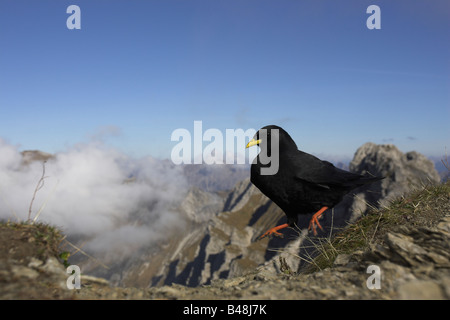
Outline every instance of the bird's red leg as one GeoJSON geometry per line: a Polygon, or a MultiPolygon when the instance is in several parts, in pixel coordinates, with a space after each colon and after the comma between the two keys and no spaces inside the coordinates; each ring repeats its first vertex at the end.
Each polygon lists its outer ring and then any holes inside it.
{"type": "Polygon", "coordinates": [[[281,233],[277,232],[279,230],[285,228],[289,226],[286,222],[285,224],[280,225],[272,228],[267,231],[261,236],[258,238],[261,239],[269,235],[274,234],[277,236],[282,237],[284,236],[281,233]]]}
{"type": "Polygon", "coordinates": [[[327,210],[329,208],[325,206],[319,210],[319,211],[314,214],[310,222],[308,229],[309,230],[310,230],[312,226],[313,232],[313,233],[316,237],[317,234],[316,227],[316,224],[322,231],[323,229],[318,220],[318,218],[320,218],[323,212],[327,210]]]}

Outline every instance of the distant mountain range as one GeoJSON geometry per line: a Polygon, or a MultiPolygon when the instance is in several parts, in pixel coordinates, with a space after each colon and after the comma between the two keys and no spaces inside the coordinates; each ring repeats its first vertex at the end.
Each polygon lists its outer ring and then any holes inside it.
{"type": "MultiPolygon", "coordinates": [[[[210,192],[225,191],[229,191],[239,182],[249,177],[250,165],[221,165],[191,164],[189,165],[184,165],[184,173],[190,185],[197,187],[202,190],[210,192]]],[[[444,165],[442,161],[443,158],[435,157],[428,158],[433,162],[436,170],[441,178],[442,181],[446,181],[450,176],[450,172],[444,165]]],[[[321,160],[326,160],[331,162],[340,169],[349,170],[349,166],[352,159],[350,157],[347,161],[340,158],[333,162],[333,157],[327,158],[325,157],[321,160]]]]}
{"type": "MultiPolygon", "coordinates": [[[[250,165],[246,164],[242,165],[226,165],[189,164],[187,165],[182,165],[184,174],[189,184],[202,190],[210,192],[229,191],[239,182],[249,177],[249,173],[250,165]]],[[[36,150],[28,150],[22,152],[23,162],[28,163],[32,161],[43,161],[52,158],[52,154],[36,150]]],[[[443,164],[444,157],[427,157],[434,163],[435,169],[440,176],[442,181],[446,181],[450,176],[450,172],[443,164]]],[[[347,161],[340,158],[334,161],[332,157],[319,158],[332,162],[337,167],[349,171],[350,157],[347,161]]]]}
{"type": "Polygon", "coordinates": [[[224,191],[229,191],[235,186],[237,182],[241,181],[249,177],[249,173],[250,165],[230,165],[224,164],[220,165],[194,164],[183,165],[183,171],[189,184],[205,191],[211,192],[224,191]]]}

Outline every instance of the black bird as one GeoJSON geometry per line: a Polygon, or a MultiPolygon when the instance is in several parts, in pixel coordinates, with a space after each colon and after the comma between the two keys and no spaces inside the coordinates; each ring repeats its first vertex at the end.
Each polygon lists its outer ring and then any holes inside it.
{"type": "Polygon", "coordinates": [[[309,214],[315,212],[309,224],[308,231],[312,228],[314,235],[317,235],[316,226],[323,230],[318,220],[324,211],[337,205],[349,191],[357,187],[383,179],[379,177],[365,176],[339,169],[329,162],[320,160],[314,156],[298,150],[297,145],[286,131],[279,126],[269,125],[260,129],[246,147],[257,145],[262,149],[251,166],[251,182],[264,194],[268,197],[283,210],[287,217],[288,223],[272,228],[263,234],[260,239],[272,234],[283,236],[277,231],[283,228],[295,226],[298,214],[309,214]]]}

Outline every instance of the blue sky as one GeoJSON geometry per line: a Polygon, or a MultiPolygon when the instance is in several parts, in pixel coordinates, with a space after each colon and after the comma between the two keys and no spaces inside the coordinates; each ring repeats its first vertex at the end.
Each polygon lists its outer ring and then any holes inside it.
{"type": "Polygon", "coordinates": [[[258,128],[270,124],[278,124],[288,131],[303,151],[325,156],[351,157],[358,147],[367,141],[396,144],[402,151],[416,150],[430,156],[442,156],[450,147],[450,2],[446,0],[389,1],[235,0],[191,0],[107,1],[103,0],[37,1],[1,0],[0,7],[0,137],[22,149],[38,149],[49,152],[62,151],[76,143],[102,136],[106,143],[134,156],[150,155],[167,159],[176,142],[170,140],[171,133],[179,127],[192,131],[194,120],[203,120],[203,129],[258,128]],[[81,8],[81,30],[68,30],[66,8],[73,3],[81,8]],[[368,30],[366,8],[374,3],[381,8],[381,30],[368,30]]]}

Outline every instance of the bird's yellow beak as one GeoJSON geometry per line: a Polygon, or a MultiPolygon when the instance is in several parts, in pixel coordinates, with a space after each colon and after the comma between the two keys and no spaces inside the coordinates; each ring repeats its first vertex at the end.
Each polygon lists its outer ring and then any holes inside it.
{"type": "Polygon", "coordinates": [[[259,145],[261,143],[261,139],[257,140],[253,139],[246,145],[246,148],[248,148],[255,145],[259,145]]]}

